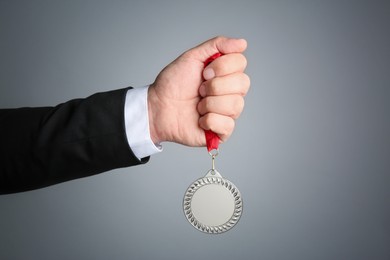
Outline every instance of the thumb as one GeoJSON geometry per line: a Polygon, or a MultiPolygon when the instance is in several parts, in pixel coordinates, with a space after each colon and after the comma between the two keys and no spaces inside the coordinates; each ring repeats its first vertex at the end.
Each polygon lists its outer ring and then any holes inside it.
{"type": "Polygon", "coordinates": [[[203,62],[216,53],[228,54],[231,53],[240,53],[244,51],[247,47],[247,43],[245,39],[227,38],[228,37],[218,36],[207,41],[189,50],[186,54],[193,58],[203,62]]]}

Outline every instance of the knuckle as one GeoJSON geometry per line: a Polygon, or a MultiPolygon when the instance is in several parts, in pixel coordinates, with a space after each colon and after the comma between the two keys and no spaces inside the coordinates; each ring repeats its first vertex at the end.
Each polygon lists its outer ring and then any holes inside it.
{"type": "Polygon", "coordinates": [[[215,37],[215,40],[220,41],[224,40],[226,38],[224,36],[220,35],[219,35],[215,37]]]}
{"type": "Polygon", "coordinates": [[[248,75],[244,73],[243,75],[243,79],[244,83],[247,88],[248,90],[251,84],[251,81],[249,76],[248,75]]]}
{"type": "Polygon", "coordinates": [[[220,85],[221,85],[220,83],[220,79],[218,78],[214,78],[214,79],[210,81],[209,90],[209,94],[212,95],[217,95],[219,93],[220,85]]]}
{"type": "Polygon", "coordinates": [[[244,72],[243,76],[244,78],[244,82],[245,90],[243,94],[245,96],[248,92],[251,85],[251,81],[250,77],[246,74],[244,72]]]}
{"type": "Polygon", "coordinates": [[[213,115],[209,113],[210,114],[205,115],[205,126],[207,129],[211,129],[211,130],[215,131],[215,121],[216,121],[213,115]]]}
{"type": "Polygon", "coordinates": [[[206,126],[210,126],[213,120],[212,119],[212,118],[210,114],[207,114],[203,117],[204,123],[206,126]]]}
{"type": "Polygon", "coordinates": [[[237,97],[234,103],[232,114],[232,118],[236,119],[237,118],[238,118],[243,110],[244,106],[244,100],[241,96],[237,97]]]}
{"type": "Polygon", "coordinates": [[[232,55],[232,58],[237,67],[238,70],[238,68],[241,69],[242,71],[246,68],[247,64],[247,60],[244,54],[240,53],[236,53],[232,55]]]}
{"type": "Polygon", "coordinates": [[[209,112],[213,110],[214,104],[215,103],[213,98],[209,97],[205,97],[207,98],[204,98],[205,108],[206,112],[209,112]]]}
{"type": "Polygon", "coordinates": [[[209,114],[207,114],[205,115],[201,117],[200,117],[199,121],[199,125],[204,129],[210,129],[209,124],[210,120],[209,116],[210,118],[209,114]]]}
{"type": "Polygon", "coordinates": [[[243,97],[244,96],[248,93],[250,86],[251,82],[250,81],[250,77],[246,74],[241,72],[239,80],[240,84],[240,93],[243,97]]]}
{"type": "Polygon", "coordinates": [[[227,62],[222,62],[222,58],[218,65],[218,70],[219,70],[221,75],[225,75],[229,73],[231,66],[229,59],[226,59],[227,62]]]}
{"type": "Polygon", "coordinates": [[[224,131],[224,133],[223,134],[227,136],[230,136],[234,129],[235,125],[235,121],[232,119],[228,120],[227,120],[225,124],[224,131]]]}
{"type": "Polygon", "coordinates": [[[242,54],[240,54],[241,56],[242,61],[244,69],[246,68],[248,63],[246,57],[242,54]]]}

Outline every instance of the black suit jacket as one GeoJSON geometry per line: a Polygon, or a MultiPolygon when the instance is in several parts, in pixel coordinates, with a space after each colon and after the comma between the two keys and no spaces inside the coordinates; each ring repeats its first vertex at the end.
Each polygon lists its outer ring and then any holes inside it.
{"type": "Polygon", "coordinates": [[[84,99],[77,99],[52,107],[5,109],[0,109],[0,194],[24,191],[39,188],[74,179],[88,176],[116,168],[125,167],[147,162],[148,158],[138,160],[131,151],[126,137],[124,121],[124,104],[127,88],[103,93],[98,93],[84,99]]]}

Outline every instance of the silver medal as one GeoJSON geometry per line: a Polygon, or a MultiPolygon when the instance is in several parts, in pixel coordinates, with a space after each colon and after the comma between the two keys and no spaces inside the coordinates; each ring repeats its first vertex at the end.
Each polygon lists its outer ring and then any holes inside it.
{"type": "Polygon", "coordinates": [[[241,195],[237,187],[230,181],[222,177],[220,173],[215,169],[214,162],[216,154],[212,155],[212,169],[203,177],[195,181],[188,187],[183,200],[183,208],[186,218],[191,224],[194,227],[200,231],[207,233],[214,234],[222,233],[230,229],[237,224],[242,214],[243,206],[241,195]]]}

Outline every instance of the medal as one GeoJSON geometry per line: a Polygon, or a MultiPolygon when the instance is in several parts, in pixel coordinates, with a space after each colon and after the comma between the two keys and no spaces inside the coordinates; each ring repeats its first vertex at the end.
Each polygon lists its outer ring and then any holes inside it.
{"type": "MultiPolygon", "coordinates": [[[[191,225],[200,231],[211,234],[215,234],[222,233],[229,230],[236,225],[240,218],[242,213],[243,205],[241,195],[237,187],[230,181],[221,176],[215,167],[215,159],[219,153],[218,144],[219,146],[219,137],[212,131],[206,129],[205,133],[208,152],[212,160],[212,167],[205,176],[194,181],[188,188],[184,196],[183,203],[184,214],[191,225]]],[[[215,59],[222,55],[217,53],[205,61],[205,67],[215,59]]]]}

